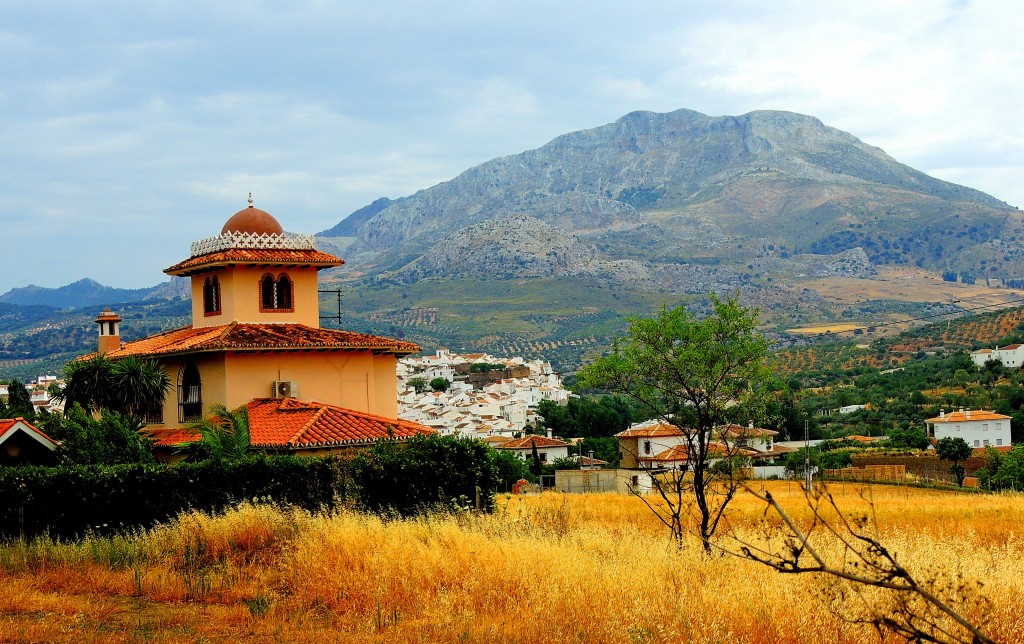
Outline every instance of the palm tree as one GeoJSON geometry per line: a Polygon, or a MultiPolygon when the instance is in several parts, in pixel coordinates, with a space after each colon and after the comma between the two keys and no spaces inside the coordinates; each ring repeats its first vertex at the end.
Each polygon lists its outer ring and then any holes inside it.
{"type": "Polygon", "coordinates": [[[143,418],[149,411],[162,405],[166,394],[172,384],[170,378],[156,361],[130,356],[112,362],[101,354],[87,360],[70,362],[64,368],[65,386],[59,397],[70,407],[76,402],[93,412],[105,409],[143,418]]]}
{"type": "Polygon", "coordinates": [[[139,417],[143,417],[153,409],[162,406],[165,396],[172,384],[169,376],[156,361],[142,359],[136,356],[128,356],[114,362],[111,371],[114,386],[112,406],[123,413],[139,417]]]}
{"type": "Polygon", "coordinates": [[[84,409],[95,412],[102,408],[109,407],[110,396],[113,389],[112,364],[104,355],[100,354],[88,360],[82,360],[70,362],[64,367],[64,374],[65,386],[58,398],[65,402],[65,407],[70,408],[75,403],[79,403],[84,409]]]}
{"type": "Polygon", "coordinates": [[[247,407],[243,406],[233,411],[221,403],[211,405],[209,418],[190,424],[189,428],[198,431],[201,435],[201,440],[187,447],[186,451],[191,452],[191,458],[198,460],[207,458],[231,460],[242,458],[250,452],[250,427],[247,407]]]}

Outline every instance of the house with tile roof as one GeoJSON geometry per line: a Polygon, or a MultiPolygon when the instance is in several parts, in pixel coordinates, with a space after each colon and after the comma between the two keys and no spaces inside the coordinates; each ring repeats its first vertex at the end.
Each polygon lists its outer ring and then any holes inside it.
{"type": "Polygon", "coordinates": [[[496,449],[513,452],[525,460],[531,458],[535,446],[542,463],[549,463],[561,458],[568,458],[569,443],[557,438],[534,435],[528,435],[520,438],[505,441],[495,446],[496,449]]]}
{"type": "Polygon", "coordinates": [[[1001,347],[996,346],[992,349],[983,349],[970,354],[971,359],[977,366],[981,367],[990,360],[995,360],[1001,362],[1005,368],[1019,368],[1024,366],[1024,344],[1011,344],[1001,347]]]}
{"type": "Polygon", "coordinates": [[[120,340],[120,318],[108,308],[96,319],[100,332],[98,352],[114,361],[131,355],[156,360],[169,375],[173,386],[162,407],[149,413],[149,428],[160,442],[183,439],[179,428],[209,415],[210,406],[218,402],[232,409],[250,405],[252,442],[268,449],[298,450],[359,443],[345,428],[365,430],[366,440],[381,436],[387,425],[396,437],[429,429],[398,420],[396,360],[420,350],[416,344],[390,338],[320,326],[318,271],[344,264],[342,258],[317,250],[313,236],[288,234],[271,214],[254,207],[250,194],[249,205],[228,218],[219,235],[193,242],[190,257],[164,270],[167,274],[191,278],[192,324],[127,343],[120,340]],[[313,426],[296,424],[306,414],[313,426]]]}
{"type": "MultiPolygon", "coordinates": [[[[620,449],[620,467],[628,469],[679,469],[690,461],[687,433],[675,425],[656,419],[635,424],[625,431],[616,434],[620,449]]],[[[768,429],[755,427],[752,422],[745,426],[732,424],[719,428],[717,438],[707,446],[709,461],[723,455],[742,456],[752,460],[771,461],[777,456],[796,450],[775,444],[774,439],[778,432],[768,429]]]]}
{"type": "Polygon", "coordinates": [[[961,409],[948,413],[940,409],[940,416],[925,420],[928,436],[936,441],[949,437],[963,438],[972,448],[995,447],[1005,447],[1011,445],[1011,417],[991,411],[961,409]]]}
{"type": "Polygon", "coordinates": [[[33,425],[20,417],[11,419],[0,419],[0,465],[51,465],[56,463],[59,444],[33,425]]]}
{"type": "MultiPolygon", "coordinates": [[[[406,440],[414,436],[434,433],[428,428],[419,424],[311,401],[303,401],[288,397],[280,398],[255,398],[245,405],[249,416],[251,446],[263,452],[296,454],[301,455],[369,446],[379,440],[406,440]]],[[[199,433],[187,428],[154,432],[155,449],[168,455],[184,444],[199,440],[199,433]]]]}

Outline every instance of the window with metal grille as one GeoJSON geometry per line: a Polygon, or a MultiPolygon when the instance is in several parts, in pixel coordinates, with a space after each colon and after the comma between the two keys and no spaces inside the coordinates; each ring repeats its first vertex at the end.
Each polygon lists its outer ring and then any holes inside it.
{"type": "Polygon", "coordinates": [[[260,311],[265,312],[271,311],[280,312],[294,311],[292,281],[284,272],[276,278],[267,272],[260,280],[260,311]]]}
{"type": "Polygon", "coordinates": [[[191,363],[184,366],[180,373],[178,387],[179,422],[194,422],[202,419],[203,410],[201,378],[197,367],[191,363]]]}

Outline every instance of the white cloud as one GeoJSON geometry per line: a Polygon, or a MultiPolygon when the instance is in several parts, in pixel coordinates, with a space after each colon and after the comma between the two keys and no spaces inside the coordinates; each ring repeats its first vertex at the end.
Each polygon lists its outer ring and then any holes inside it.
{"type": "Polygon", "coordinates": [[[1009,2],[937,3],[923,0],[826,3],[797,0],[778,2],[667,3],[641,0],[627,7],[618,2],[422,3],[257,2],[243,11],[223,2],[80,5],[12,0],[0,9],[0,211],[13,261],[0,279],[0,291],[32,281],[58,286],[87,274],[98,279],[113,251],[136,251],[133,269],[112,275],[110,284],[137,287],[163,279],[159,269],[182,258],[192,239],[215,233],[250,191],[291,230],[310,232],[330,227],[351,211],[380,196],[398,197],[435,184],[490,158],[538,146],[560,134],[606,123],[634,109],[666,111],[684,107],[719,115],[780,108],[811,114],[922,170],[990,192],[1015,205],[1024,205],[1023,89],[1017,79],[1024,64],[1024,14],[1009,2]],[[57,251],[44,267],[37,262],[41,248],[57,251]],[[116,243],[96,230],[117,228],[116,243]]]}

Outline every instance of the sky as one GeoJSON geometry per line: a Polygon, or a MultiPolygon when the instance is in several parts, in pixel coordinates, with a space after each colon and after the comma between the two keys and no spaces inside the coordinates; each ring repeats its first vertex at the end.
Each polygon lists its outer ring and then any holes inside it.
{"type": "Polygon", "coordinates": [[[929,174],[987,192],[1015,207],[1024,205],[1024,10],[1017,1],[865,0],[843,2],[791,0],[506,2],[336,1],[195,2],[162,0],[139,2],[5,0],[0,5],[0,234],[6,254],[0,274],[0,292],[30,284],[55,287],[88,277],[110,286],[138,288],[167,280],[161,270],[187,257],[191,241],[216,234],[229,216],[246,205],[248,192],[290,232],[317,233],[379,197],[398,198],[440,183],[481,162],[541,146],[560,134],[603,125],[635,110],[666,112],[685,107],[717,117],[773,108],[812,115],[929,174]]]}

